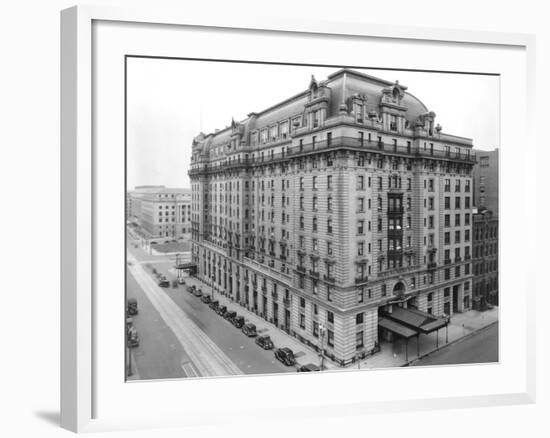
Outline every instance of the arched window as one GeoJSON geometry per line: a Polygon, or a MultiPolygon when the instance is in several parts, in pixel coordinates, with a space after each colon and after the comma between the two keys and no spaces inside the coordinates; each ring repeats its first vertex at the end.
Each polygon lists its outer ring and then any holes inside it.
{"type": "Polygon", "coordinates": [[[405,292],[405,286],[403,282],[401,281],[400,281],[394,286],[393,291],[393,295],[400,296],[404,294],[405,292]]]}

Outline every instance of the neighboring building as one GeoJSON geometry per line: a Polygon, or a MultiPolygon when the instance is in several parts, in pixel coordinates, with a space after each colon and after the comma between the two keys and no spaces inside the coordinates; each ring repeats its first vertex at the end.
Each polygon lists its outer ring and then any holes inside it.
{"type": "Polygon", "coordinates": [[[486,209],[491,211],[496,218],[499,214],[498,198],[499,194],[498,189],[498,178],[499,152],[498,148],[493,151],[489,151],[475,150],[478,161],[474,168],[473,174],[474,178],[474,205],[481,210],[486,209]]]}
{"type": "Polygon", "coordinates": [[[190,189],[169,188],[162,186],[142,186],[137,188],[133,192],[129,192],[129,196],[132,200],[129,208],[132,214],[144,235],[148,238],[157,238],[166,240],[170,240],[190,237],[191,229],[191,193],[190,189]]]}
{"type": "Polygon", "coordinates": [[[344,68],[320,83],[313,78],[305,91],[215,133],[198,135],[193,141],[190,174],[192,189],[192,253],[200,278],[305,343],[324,350],[329,357],[344,365],[377,350],[379,337],[398,333],[407,321],[387,323],[387,317],[415,314],[419,324],[434,320],[428,331],[441,326],[442,316],[469,309],[471,302],[471,252],[472,170],[475,160],[470,139],[443,133],[432,112],[403,86],[344,68]]]}
{"type": "Polygon", "coordinates": [[[497,147],[494,151],[486,151],[476,150],[478,161],[474,168],[474,204],[478,209],[479,213],[474,215],[473,270],[474,274],[473,285],[473,305],[476,310],[485,310],[492,305],[498,305],[498,223],[499,207],[498,200],[499,194],[498,181],[499,151],[497,147]]]}
{"type": "Polygon", "coordinates": [[[141,203],[143,198],[146,194],[159,191],[166,188],[162,185],[143,185],[141,186],[136,186],[133,190],[126,192],[126,218],[127,222],[138,223],[141,217],[141,203]]]}
{"type": "Polygon", "coordinates": [[[486,310],[489,305],[498,305],[498,218],[488,210],[473,215],[473,271],[474,275],[473,282],[473,308],[477,310],[486,310]]]}

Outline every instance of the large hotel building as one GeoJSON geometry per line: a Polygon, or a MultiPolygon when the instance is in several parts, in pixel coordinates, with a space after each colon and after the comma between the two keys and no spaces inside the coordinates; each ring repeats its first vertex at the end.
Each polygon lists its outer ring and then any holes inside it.
{"type": "Polygon", "coordinates": [[[305,91],[214,133],[198,135],[193,142],[190,174],[192,189],[192,255],[198,269],[198,277],[307,344],[324,350],[327,356],[343,365],[377,350],[379,340],[399,331],[386,319],[399,309],[412,309],[410,315],[422,323],[471,308],[472,167],[475,162],[471,139],[443,133],[432,112],[402,85],[343,68],[319,83],[313,76],[305,91]]]}

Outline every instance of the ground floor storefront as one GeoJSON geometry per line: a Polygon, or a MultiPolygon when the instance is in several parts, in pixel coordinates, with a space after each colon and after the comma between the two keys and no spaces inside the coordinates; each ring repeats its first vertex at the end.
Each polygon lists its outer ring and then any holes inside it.
{"type": "Polygon", "coordinates": [[[293,279],[291,275],[267,269],[261,264],[252,260],[237,261],[213,249],[202,248],[193,252],[192,261],[196,270],[196,276],[210,288],[213,295],[221,295],[282,330],[341,366],[352,364],[371,356],[380,350],[380,340],[391,341],[404,336],[408,339],[420,336],[443,327],[453,313],[462,312],[470,309],[469,281],[462,280],[436,289],[418,290],[406,298],[401,296],[394,304],[390,301],[341,310],[311,294],[304,293],[293,286],[293,279]],[[409,317],[414,314],[419,320],[412,324],[391,316],[394,311],[402,315],[406,310],[409,317]],[[407,329],[399,333],[388,328],[388,320],[392,321],[392,327],[398,324],[407,329]]]}

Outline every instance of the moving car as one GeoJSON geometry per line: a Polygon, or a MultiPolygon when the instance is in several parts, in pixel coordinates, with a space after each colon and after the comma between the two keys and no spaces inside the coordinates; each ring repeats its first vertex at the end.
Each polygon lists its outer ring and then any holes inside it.
{"type": "Polygon", "coordinates": [[[170,287],[170,282],[164,277],[160,277],[158,281],[158,285],[161,287],[166,288],[170,287]]]}
{"type": "Polygon", "coordinates": [[[274,345],[269,335],[263,335],[256,338],[255,343],[265,350],[269,350],[273,348],[275,346],[274,345]]]}
{"type": "Polygon", "coordinates": [[[321,369],[319,366],[310,363],[299,367],[297,371],[300,372],[304,372],[321,371],[321,369]]]}
{"type": "Polygon", "coordinates": [[[186,283],[184,278],[183,277],[179,277],[181,278],[178,278],[178,283],[181,285],[185,285],[186,283]]]}
{"type": "Polygon", "coordinates": [[[228,311],[224,314],[224,318],[229,321],[230,321],[237,315],[235,311],[228,311]]]}
{"type": "Polygon", "coordinates": [[[221,316],[224,316],[227,310],[227,307],[224,305],[217,307],[216,313],[221,316]]]}
{"type": "Polygon", "coordinates": [[[193,291],[193,295],[195,295],[197,297],[201,297],[202,295],[202,289],[198,288],[200,289],[196,289],[193,291]]]}
{"type": "Polygon", "coordinates": [[[277,360],[278,360],[287,366],[292,366],[296,364],[296,359],[295,361],[294,355],[291,349],[286,347],[276,349],[274,353],[277,360]]]}
{"type": "Polygon", "coordinates": [[[209,307],[214,310],[218,310],[217,309],[219,306],[219,301],[215,300],[214,300],[210,302],[209,307]]]}
{"type": "Polygon", "coordinates": [[[242,332],[247,336],[249,337],[253,337],[257,336],[257,332],[256,327],[255,325],[251,323],[246,323],[248,324],[244,324],[242,328],[242,332]]]}
{"type": "Polygon", "coordinates": [[[243,316],[240,316],[238,315],[231,319],[232,324],[237,328],[242,328],[245,322],[245,320],[243,316]]]}
{"type": "Polygon", "coordinates": [[[127,314],[131,316],[139,314],[138,313],[138,304],[137,299],[133,298],[128,298],[127,303],[127,314]]]}
{"type": "Polygon", "coordinates": [[[210,295],[206,295],[206,294],[201,297],[201,301],[206,304],[209,304],[211,302],[211,298],[210,295]]]}

